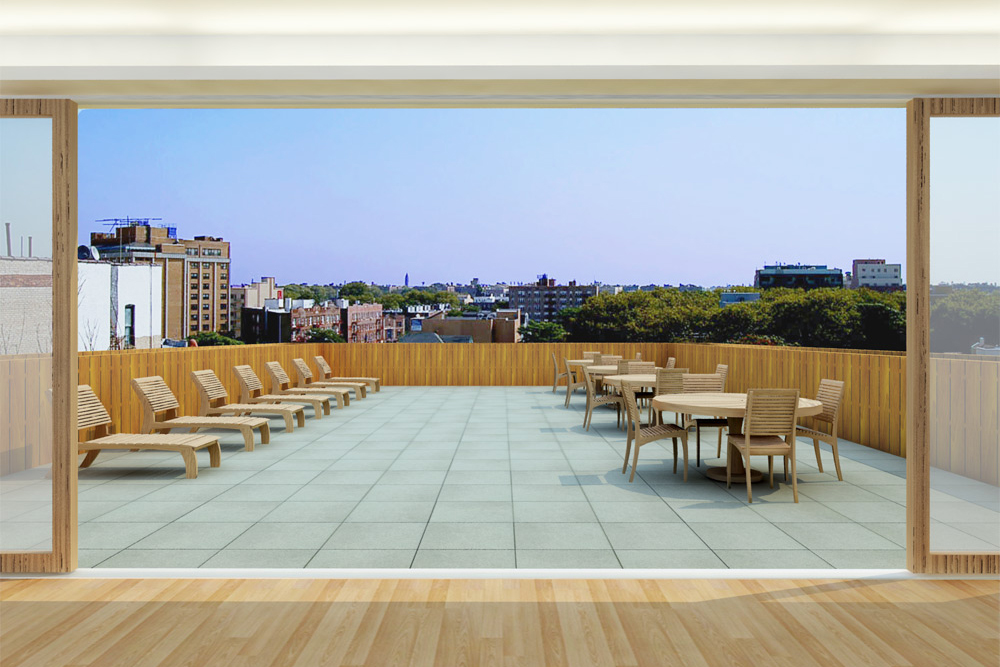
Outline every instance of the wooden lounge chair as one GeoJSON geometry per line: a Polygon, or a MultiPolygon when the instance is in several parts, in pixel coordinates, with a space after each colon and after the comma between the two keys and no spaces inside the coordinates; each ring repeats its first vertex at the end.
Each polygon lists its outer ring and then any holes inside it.
{"type": "Polygon", "coordinates": [[[843,482],[843,477],[839,460],[837,428],[838,424],[838,414],[844,391],[844,382],[830,379],[821,379],[816,398],[823,404],[823,412],[813,417],[815,421],[829,424],[830,433],[802,426],[796,426],[796,436],[813,440],[818,470],[823,473],[819,444],[820,440],[830,445],[832,449],[838,480],[843,482]]]}
{"type": "Polygon", "coordinates": [[[250,365],[237,365],[232,368],[240,385],[240,403],[278,404],[299,404],[311,406],[314,410],[315,419],[321,419],[324,414],[330,415],[330,400],[328,396],[313,394],[263,394],[263,384],[250,365]]]}
{"type": "Polygon", "coordinates": [[[195,452],[200,449],[209,449],[210,467],[219,467],[221,462],[221,450],[218,437],[205,435],[177,434],[111,434],[112,421],[108,413],[100,400],[89,385],[78,385],[78,427],[80,434],[78,449],[87,454],[79,467],[84,468],[89,467],[102,450],[112,449],[136,451],[141,450],[175,451],[181,454],[185,465],[186,477],[190,479],[197,478],[198,472],[197,458],[195,452]],[[83,432],[94,428],[93,438],[85,440],[83,432]]]}
{"type": "Polygon", "coordinates": [[[336,381],[363,382],[367,384],[370,390],[378,393],[381,389],[381,383],[380,378],[372,377],[334,377],[330,366],[322,355],[316,355],[314,360],[321,376],[320,381],[336,381]]]}
{"type": "Polygon", "coordinates": [[[335,397],[338,409],[344,408],[350,404],[349,389],[329,387],[321,388],[299,388],[293,387],[292,382],[279,362],[265,362],[265,366],[271,383],[271,395],[286,395],[298,397],[302,395],[335,397]]]}
{"type": "Polygon", "coordinates": [[[191,376],[199,392],[200,398],[200,415],[205,416],[231,414],[236,416],[259,415],[275,415],[283,417],[287,432],[294,432],[294,422],[297,417],[299,427],[305,426],[304,409],[301,405],[283,405],[275,404],[267,405],[259,403],[233,404],[227,403],[228,393],[216,375],[212,370],[192,371],[191,376]]]}
{"type": "Polygon", "coordinates": [[[254,430],[260,430],[262,444],[269,443],[270,436],[269,421],[265,418],[254,417],[198,416],[180,416],[178,400],[160,376],[153,376],[133,379],[131,384],[143,404],[142,430],[145,434],[160,431],[170,432],[173,428],[189,428],[192,434],[203,428],[213,428],[238,430],[243,434],[246,451],[254,451],[254,430]]]}
{"type": "Polygon", "coordinates": [[[298,383],[296,389],[319,388],[341,388],[353,390],[355,395],[355,399],[367,398],[367,382],[331,381],[314,381],[312,372],[307,363],[302,358],[294,358],[292,362],[296,372],[298,383]]]}

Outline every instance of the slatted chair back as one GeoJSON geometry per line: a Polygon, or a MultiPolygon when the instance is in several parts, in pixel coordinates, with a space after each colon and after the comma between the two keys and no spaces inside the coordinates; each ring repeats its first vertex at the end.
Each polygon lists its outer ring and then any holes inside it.
{"type": "Polygon", "coordinates": [[[586,365],[582,365],[579,367],[580,377],[585,386],[588,403],[594,401],[596,396],[595,391],[595,385],[594,380],[589,371],[586,365]]]}
{"type": "Polygon", "coordinates": [[[319,355],[314,356],[314,361],[320,373],[324,379],[327,378],[332,377],[332,370],[331,368],[323,356],[319,355]]]}
{"type": "Polygon", "coordinates": [[[669,357],[667,362],[665,366],[665,368],[670,369],[675,368],[676,364],[676,359],[673,357],[669,357]]]}
{"type": "Polygon", "coordinates": [[[237,378],[240,385],[240,402],[246,402],[263,394],[263,384],[250,365],[238,365],[233,367],[233,371],[237,378]]]}
{"type": "Polygon", "coordinates": [[[589,359],[593,361],[598,361],[602,353],[598,351],[586,351],[582,353],[582,359],[589,359]]]}
{"type": "Polygon", "coordinates": [[[201,409],[200,414],[207,415],[210,409],[220,407],[228,403],[228,393],[212,369],[191,372],[191,376],[199,393],[201,404],[201,409]]]}
{"type": "Polygon", "coordinates": [[[670,368],[656,370],[657,381],[656,390],[656,395],[667,394],[678,394],[683,392],[683,376],[687,374],[689,369],[683,369],[670,368]]]}
{"type": "Polygon", "coordinates": [[[844,391],[844,382],[830,379],[821,379],[819,387],[816,397],[823,405],[823,410],[820,414],[815,416],[814,419],[832,424],[836,424],[840,406],[844,391]]]}
{"type": "Polygon", "coordinates": [[[641,352],[636,352],[635,356],[635,360],[640,361],[642,360],[642,356],[641,352]]]}
{"type": "Polygon", "coordinates": [[[621,375],[630,373],[630,361],[626,360],[617,360],[617,374],[621,375]]]}
{"type": "Polygon", "coordinates": [[[787,437],[790,444],[794,441],[795,428],[799,395],[799,389],[753,389],[747,392],[747,403],[743,429],[746,436],[774,436],[787,437]]]}
{"type": "Polygon", "coordinates": [[[158,416],[162,413],[162,420],[178,418],[179,404],[174,394],[160,375],[140,378],[134,378],[131,383],[134,390],[139,397],[143,407],[142,428],[142,433],[150,433],[158,416]]]}
{"type": "Polygon", "coordinates": [[[621,390],[624,400],[626,408],[627,424],[627,430],[631,432],[641,428],[641,418],[634,390],[628,383],[623,383],[621,390]]]}
{"type": "Polygon", "coordinates": [[[655,373],[656,367],[654,362],[634,361],[627,362],[627,373],[632,374],[650,374],[655,373]]]}
{"type": "Polygon", "coordinates": [[[300,358],[294,358],[292,362],[298,377],[298,387],[305,387],[311,383],[313,379],[313,374],[305,361],[300,358]]]}
{"type": "Polygon", "coordinates": [[[554,352],[551,352],[551,355],[555,373],[557,377],[560,373],[557,358],[554,352]]]}
{"type": "Polygon", "coordinates": [[[622,355],[605,355],[601,354],[599,362],[599,365],[610,365],[615,364],[622,359],[622,355]]]}
{"type": "Polygon", "coordinates": [[[723,392],[723,378],[717,374],[685,374],[683,377],[683,393],[723,392]]]}
{"type": "Polygon", "coordinates": [[[77,428],[81,431],[93,428],[98,429],[97,438],[109,434],[112,422],[111,417],[100,400],[89,385],[78,385],[78,420],[77,428]]]}
{"type": "Polygon", "coordinates": [[[291,388],[291,380],[279,362],[273,361],[271,362],[266,362],[265,365],[271,384],[271,388],[273,392],[277,392],[284,391],[291,388]]]}
{"type": "Polygon", "coordinates": [[[728,373],[728,365],[722,364],[717,364],[715,374],[721,375],[722,379],[723,391],[725,391],[726,382],[728,373]]]}

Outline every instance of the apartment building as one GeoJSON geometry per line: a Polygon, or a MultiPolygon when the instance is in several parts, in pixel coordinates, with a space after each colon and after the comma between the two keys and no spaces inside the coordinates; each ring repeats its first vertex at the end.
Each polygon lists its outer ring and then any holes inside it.
{"type": "Polygon", "coordinates": [[[383,311],[383,325],[385,333],[385,342],[390,343],[398,342],[405,334],[406,329],[405,325],[406,321],[406,315],[401,311],[383,311]]]}
{"type": "Polygon", "coordinates": [[[765,265],[762,269],[758,269],[755,274],[754,286],[760,288],[784,287],[809,289],[822,287],[835,288],[844,288],[844,278],[843,271],[838,268],[829,268],[825,265],[817,265],[789,264],[787,265],[765,265]]]}
{"type": "Polygon", "coordinates": [[[229,269],[230,265],[230,244],[221,238],[208,236],[196,236],[191,240],[177,238],[175,229],[134,223],[114,228],[111,233],[91,233],[91,245],[98,248],[101,258],[114,262],[158,265],[162,267],[162,312],[163,334],[164,338],[181,339],[200,332],[229,330],[231,325],[229,269]]]}
{"type": "Polygon", "coordinates": [[[242,338],[242,308],[246,307],[253,308],[262,308],[267,299],[279,299],[283,297],[282,291],[276,284],[274,277],[262,277],[260,282],[253,282],[249,285],[231,286],[230,291],[230,315],[231,331],[236,338],[242,338]]]}
{"type": "Polygon", "coordinates": [[[341,308],[341,334],[348,343],[363,342],[381,343],[385,341],[385,331],[381,304],[349,304],[341,308]]]}
{"type": "Polygon", "coordinates": [[[855,259],[852,264],[852,271],[849,275],[848,285],[852,289],[866,288],[879,291],[898,291],[904,288],[901,268],[901,264],[887,264],[885,259],[855,259]]]}
{"type": "Polygon", "coordinates": [[[292,340],[296,342],[306,342],[308,331],[313,328],[332,329],[341,333],[342,309],[338,303],[333,301],[316,305],[295,307],[290,310],[291,316],[292,340]]]}
{"type": "Polygon", "coordinates": [[[596,285],[578,285],[574,280],[565,285],[556,285],[555,280],[542,274],[533,286],[509,286],[509,308],[523,311],[530,320],[551,320],[564,308],[581,306],[587,299],[598,294],[600,288],[596,285]]]}

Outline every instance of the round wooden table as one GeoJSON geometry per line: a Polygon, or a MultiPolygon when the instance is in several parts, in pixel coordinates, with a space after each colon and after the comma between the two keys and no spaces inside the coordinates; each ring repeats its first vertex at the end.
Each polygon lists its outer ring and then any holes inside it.
{"type": "Polygon", "coordinates": [[[630,386],[649,387],[656,387],[656,374],[637,373],[633,374],[609,375],[602,378],[604,383],[614,386],[619,387],[626,384],[630,386]]]}
{"type": "MultiPolygon", "coordinates": [[[[657,395],[652,400],[653,410],[682,413],[688,415],[706,415],[728,418],[729,435],[742,435],[742,424],[746,411],[747,394],[743,393],[685,393],[657,395]]],[[[742,456],[731,447],[727,447],[727,457],[732,457],[732,482],[745,482],[746,469],[743,464],[742,456]]],[[[812,416],[822,412],[823,407],[820,401],[800,397],[797,410],[797,416],[812,416]]],[[[709,468],[705,473],[709,478],[718,481],[726,481],[726,466],[709,468]]],[[[751,482],[759,481],[762,477],[762,472],[750,468],[751,482]]]]}

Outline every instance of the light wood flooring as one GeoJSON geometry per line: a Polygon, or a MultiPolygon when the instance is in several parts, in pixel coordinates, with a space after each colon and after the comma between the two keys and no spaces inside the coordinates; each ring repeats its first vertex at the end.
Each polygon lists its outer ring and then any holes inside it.
{"type": "Polygon", "coordinates": [[[100,579],[71,580],[7,580],[0,583],[0,662],[4,667],[104,665],[300,666],[487,665],[538,667],[574,666],[757,665],[803,667],[818,665],[867,666],[992,666],[1000,664],[1000,582],[985,580],[524,580],[100,579]]]}

